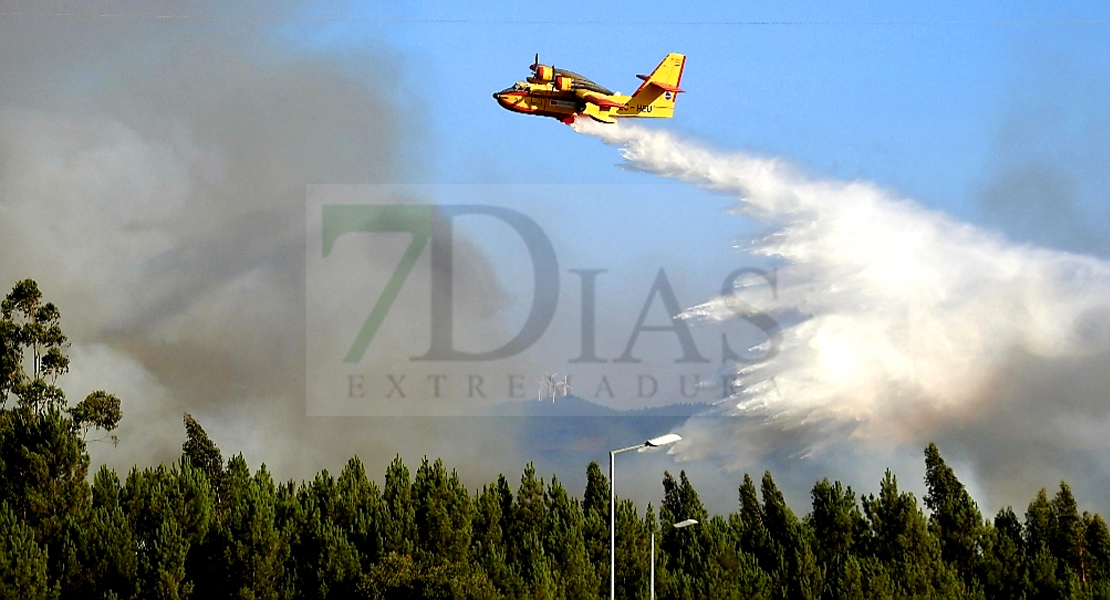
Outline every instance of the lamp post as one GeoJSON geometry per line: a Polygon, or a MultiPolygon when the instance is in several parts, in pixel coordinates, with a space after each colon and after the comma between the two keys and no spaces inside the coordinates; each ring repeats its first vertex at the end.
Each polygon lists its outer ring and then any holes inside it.
{"type": "Polygon", "coordinates": [[[650,439],[637,445],[610,451],[609,471],[610,495],[610,599],[615,600],[615,478],[615,456],[620,453],[634,450],[641,451],[651,448],[668,445],[681,440],[681,436],[672,433],[650,439]]]}
{"type": "MultiPolygon", "coordinates": [[[[655,600],[655,532],[654,529],[651,533],[651,552],[650,585],[650,600],[655,600]]],[[[698,521],[694,519],[687,519],[673,524],[673,528],[680,529],[698,524],[698,521]]]]}

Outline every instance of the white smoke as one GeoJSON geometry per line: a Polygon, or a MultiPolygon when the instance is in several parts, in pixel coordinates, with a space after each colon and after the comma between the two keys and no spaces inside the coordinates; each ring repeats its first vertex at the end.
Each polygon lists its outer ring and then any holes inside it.
{"type": "MultiPolygon", "coordinates": [[[[864,181],[845,182],[809,177],[782,160],[716,152],[667,133],[623,124],[607,126],[580,119],[573,128],[618,146],[631,167],[739,196],[738,211],[776,227],[775,233],[752,243],[751,252],[779,261],[779,308],[796,310],[805,317],[786,327],[776,355],[761,364],[739,369],[738,390],[725,410],[750,419],[713,420],[690,426],[692,440],[675,451],[687,458],[718,455],[739,467],[757,456],[782,451],[783,434],[803,451],[848,438],[895,445],[924,442],[989,416],[1020,395],[1005,391],[1002,382],[1025,357],[1059,366],[1060,361],[1089,362],[1108,350],[1107,325],[1110,321],[1110,264],[1090,257],[1014,243],[1000,235],[956,220],[864,181]]],[[[729,298],[716,298],[687,311],[686,317],[714,321],[734,317],[729,298]]],[[[1105,415],[1101,392],[1075,401],[1093,415],[1105,415]]],[[[1105,360],[1097,360],[1093,372],[1105,372],[1105,360]]]]}

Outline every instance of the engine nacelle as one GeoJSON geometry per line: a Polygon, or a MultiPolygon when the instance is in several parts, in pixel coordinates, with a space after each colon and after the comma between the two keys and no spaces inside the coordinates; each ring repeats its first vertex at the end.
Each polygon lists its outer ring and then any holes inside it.
{"type": "Polygon", "coordinates": [[[573,79],[569,77],[563,76],[555,77],[554,86],[557,91],[571,91],[573,84],[573,79]]]}
{"type": "Polygon", "coordinates": [[[534,65],[532,80],[538,82],[551,82],[554,76],[554,71],[553,67],[546,65],[534,65]]]}

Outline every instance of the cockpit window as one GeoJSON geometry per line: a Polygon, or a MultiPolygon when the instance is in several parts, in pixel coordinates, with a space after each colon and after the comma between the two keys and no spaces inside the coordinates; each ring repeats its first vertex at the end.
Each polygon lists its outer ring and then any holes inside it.
{"type": "Polygon", "coordinates": [[[521,82],[517,82],[510,87],[503,90],[498,93],[523,92],[528,92],[530,88],[521,82]]]}

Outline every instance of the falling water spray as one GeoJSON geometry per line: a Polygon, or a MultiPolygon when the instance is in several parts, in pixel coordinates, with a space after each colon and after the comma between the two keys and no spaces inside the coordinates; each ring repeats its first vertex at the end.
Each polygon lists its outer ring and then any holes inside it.
{"type": "MultiPolygon", "coordinates": [[[[784,329],[779,352],[762,364],[736,367],[738,387],[721,412],[737,417],[730,426],[700,424],[703,434],[677,451],[689,457],[772,452],[784,433],[807,452],[844,438],[902,444],[926,440],[936,428],[959,421],[989,418],[990,407],[1001,401],[991,390],[1014,355],[1070,360],[1107,351],[1110,316],[1110,264],[1091,257],[1014,243],[1001,235],[951,218],[865,181],[842,181],[811,177],[785,160],[711,150],[665,131],[623,124],[609,126],[579,119],[573,129],[619,147],[628,167],[687,182],[738,197],[737,210],[772,227],[773,234],[751,241],[750,252],[778,263],[778,307],[804,316],[784,329]]],[[[684,318],[711,323],[733,317],[728,297],[718,297],[685,311],[684,318]]]]}

